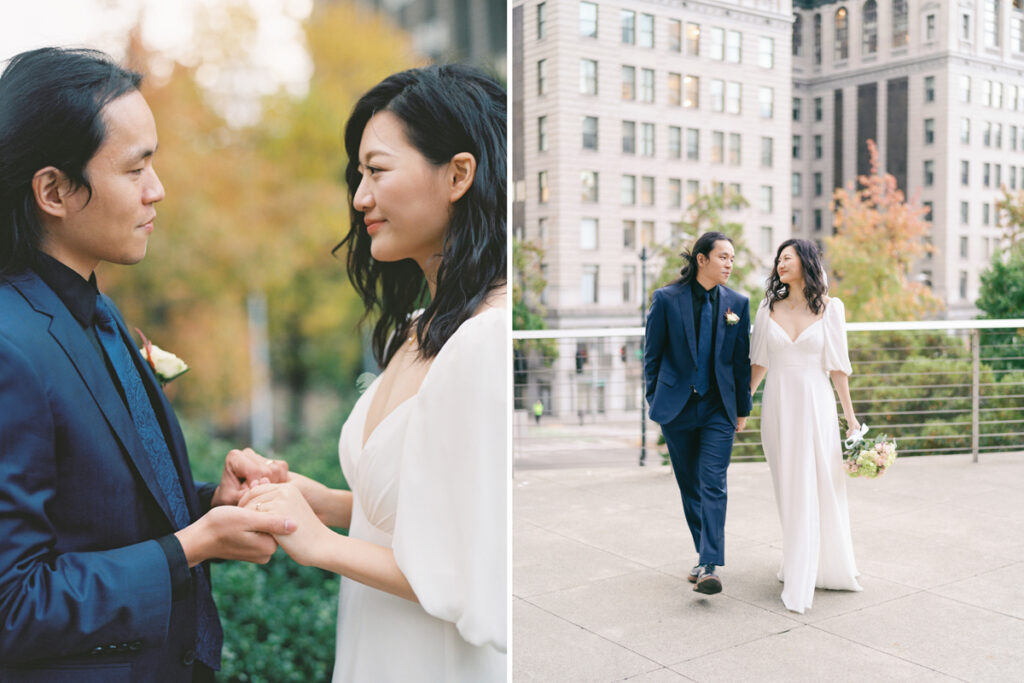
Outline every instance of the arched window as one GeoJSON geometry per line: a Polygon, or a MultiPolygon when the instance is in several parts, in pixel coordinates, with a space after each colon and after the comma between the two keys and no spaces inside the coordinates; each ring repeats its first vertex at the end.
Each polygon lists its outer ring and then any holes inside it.
{"type": "Polygon", "coordinates": [[[802,56],[802,15],[796,13],[794,16],[792,40],[792,56],[802,56]]]}
{"type": "Polygon", "coordinates": [[[892,46],[896,48],[905,46],[909,44],[908,19],[908,15],[907,0],[893,0],[893,41],[892,46]]]}
{"type": "Polygon", "coordinates": [[[840,7],[835,14],[835,23],[834,32],[835,44],[834,57],[835,61],[844,61],[848,59],[849,53],[849,38],[848,15],[847,11],[845,7],[840,7]]]}
{"type": "Polygon", "coordinates": [[[816,13],[814,17],[814,64],[819,66],[822,62],[822,17],[820,13],[816,13]]]}
{"type": "Polygon", "coordinates": [[[878,43],[878,17],[876,0],[868,0],[864,3],[862,12],[863,18],[863,32],[862,53],[865,55],[877,53],[878,43]]]}

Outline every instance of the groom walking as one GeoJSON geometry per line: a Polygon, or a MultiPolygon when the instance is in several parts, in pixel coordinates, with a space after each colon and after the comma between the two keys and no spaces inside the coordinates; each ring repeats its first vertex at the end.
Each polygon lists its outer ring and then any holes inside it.
{"type": "Polygon", "coordinates": [[[138,89],[140,75],[121,69],[99,52],[46,48],[16,55],[0,77],[0,624],[0,682],[33,682],[208,681],[219,667],[222,633],[210,587],[208,560],[216,558],[266,562],[277,547],[271,534],[289,533],[295,525],[282,517],[236,508],[246,481],[266,477],[279,481],[288,474],[285,466],[247,451],[229,452],[219,486],[193,482],[180,426],[152,371],[142,360],[113,301],[97,291],[94,269],[102,261],[128,265],[142,260],[164,190],[151,164],[158,143],[153,116],[138,89]]]}
{"type": "Polygon", "coordinates": [[[684,512],[700,561],[688,574],[695,591],[713,595],[723,589],[715,568],[724,564],[724,530],[727,496],[726,473],[736,432],[743,429],[751,408],[749,344],[749,298],[724,286],[731,275],[735,250],[730,239],[722,233],[708,232],[699,237],[691,250],[682,254],[686,261],[678,280],[654,292],[647,322],[644,361],[645,382],[650,418],[661,425],[682,499],[684,512]]]}

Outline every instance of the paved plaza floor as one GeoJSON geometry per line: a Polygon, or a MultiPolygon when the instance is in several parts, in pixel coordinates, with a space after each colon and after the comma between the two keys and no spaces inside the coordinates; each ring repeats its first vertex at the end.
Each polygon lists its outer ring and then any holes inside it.
{"type": "Polygon", "coordinates": [[[517,469],[514,476],[513,635],[514,681],[574,682],[627,680],[648,683],[687,681],[1024,681],[1024,453],[983,455],[976,465],[969,456],[938,456],[900,459],[881,479],[848,481],[853,540],[863,593],[816,590],[813,607],[803,616],[787,611],[780,600],[781,585],[775,577],[781,555],[781,534],[768,469],[765,463],[734,463],[730,468],[723,593],[708,597],[693,592],[685,576],[696,560],[671,470],[660,465],[517,469]]]}

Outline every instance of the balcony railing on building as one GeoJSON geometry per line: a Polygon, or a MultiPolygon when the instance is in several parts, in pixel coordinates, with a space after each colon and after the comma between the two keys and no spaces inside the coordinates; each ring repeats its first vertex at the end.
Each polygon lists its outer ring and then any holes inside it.
{"type": "MultiPolygon", "coordinates": [[[[972,454],[975,460],[987,452],[1024,451],[1024,319],[1004,320],[856,323],[848,324],[851,362],[855,371],[849,383],[857,419],[897,439],[901,456],[972,454]]],[[[662,463],[663,445],[658,444],[659,426],[644,419],[646,411],[643,383],[643,328],[630,328],[515,332],[514,385],[515,410],[513,448],[516,466],[567,466],[616,462],[662,463]],[[533,412],[538,399],[544,412],[538,421],[533,412]]],[[[732,457],[737,460],[763,460],[760,439],[760,389],[745,431],[738,434],[732,457]]]]}

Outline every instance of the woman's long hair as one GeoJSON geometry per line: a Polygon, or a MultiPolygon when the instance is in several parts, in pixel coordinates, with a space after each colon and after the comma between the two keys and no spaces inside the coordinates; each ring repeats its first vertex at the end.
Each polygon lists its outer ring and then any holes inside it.
{"type": "Polygon", "coordinates": [[[811,312],[817,315],[824,309],[823,297],[828,293],[827,282],[817,246],[809,240],[793,238],[785,241],[778,248],[766,289],[766,298],[768,302],[769,310],[773,310],[773,304],[788,297],[790,288],[781,282],[778,275],[778,265],[783,249],[792,246],[796,252],[801,263],[805,285],[804,290],[804,295],[811,312]]]}
{"type": "Polygon", "coordinates": [[[377,308],[380,313],[372,334],[372,350],[379,365],[384,368],[410,332],[410,316],[429,296],[426,280],[418,264],[410,259],[391,263],[373,259],[363,213],[354,208],[354,196],[361,180],[358,155],[363,132],[372,115],[389,110],[402,121],[409,142],[433,165],[445,165],[458,153],[469,152],[477,160],[473,185],[452,206],[451,218],[444,237],[434,296],[414,327],[422,358],[433,358],[460,325],[468,319],[491,292],[506,282],[506,93],[498,83],[473,67],[454,64],[406,70],[388,77],[359,99],[346,125],[345,140],[348,162],[345,174],[349,190],[351,224],[349,232],[334,250],[346,247],[349,278],[366,306],[365,320],[377,308]]]}
{"type": "Polygon", "coordinates": [[[707,260],[716,243],[723,240],[733,244],[732,240],[724,233],[712,231],[700,235],[691,248],[683,251],[680,255],[684,260],[684,264],[680,272],[680,276],[674,283],[688,284],[695,279],[698,271],[697,255],[701,253],[707,260]]]}

